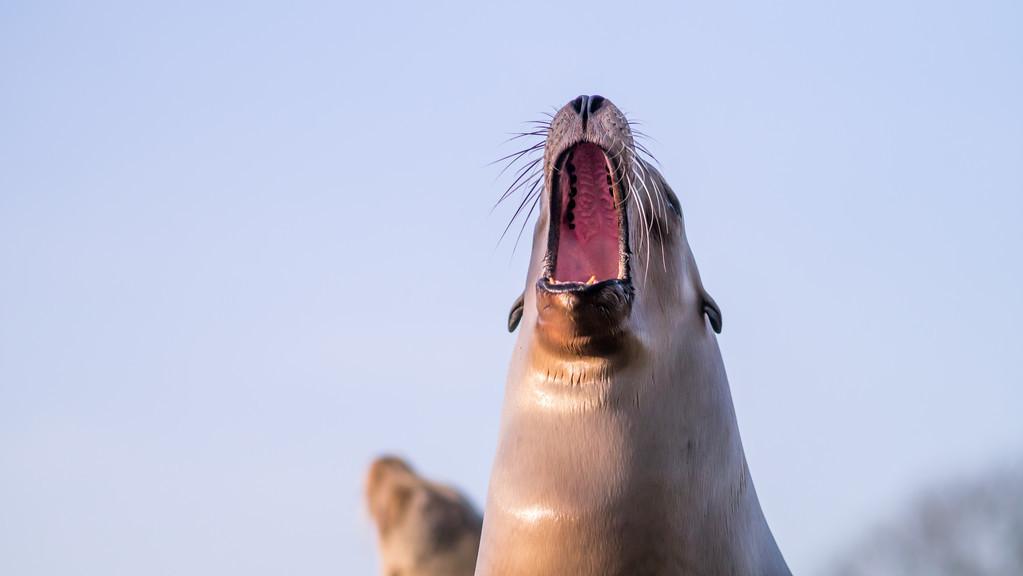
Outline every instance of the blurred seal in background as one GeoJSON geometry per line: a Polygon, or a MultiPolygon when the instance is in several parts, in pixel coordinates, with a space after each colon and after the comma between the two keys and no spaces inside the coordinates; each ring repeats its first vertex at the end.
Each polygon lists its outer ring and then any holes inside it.
{"type": "Polygon", "coordinates": [[[450,487],[434,483],[417,474],[408,463],[397,457],[385,456],[373,461],[368,471],[366,483],[366,498],[370,514],[377,527],[381,572],[382,576],[469,576],[473,574],[479,543],[482,519],[479,513],[462,494],[450,487]]]}

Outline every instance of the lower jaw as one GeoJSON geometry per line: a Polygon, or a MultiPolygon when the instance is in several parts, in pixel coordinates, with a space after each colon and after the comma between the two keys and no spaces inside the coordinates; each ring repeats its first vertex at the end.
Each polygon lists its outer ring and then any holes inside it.
{"type": "Polygon", "coordinates": [[[592,281],[584,283],[578,282],[560,282],[549,277],[544,277],[539,280],[537,284],[537,288],[546,292],[555,293],[566,293],[576,294],[581,296],[592,295],[616,286],[627,286],[631,283],[626,279],[616,278],[598,281],[592,281]]]}
{"type": "Polygon", "coordinates": [[[590,284],[566,284],[552,283],[548,278],[541,278],[536,284],[537,330],[541,344],[553,352],[575,356],[610,356],[624,346],[628,335],[627,323],[631,314],[634,291],[630,281],[623,279],[612,279],[590,284]]]}

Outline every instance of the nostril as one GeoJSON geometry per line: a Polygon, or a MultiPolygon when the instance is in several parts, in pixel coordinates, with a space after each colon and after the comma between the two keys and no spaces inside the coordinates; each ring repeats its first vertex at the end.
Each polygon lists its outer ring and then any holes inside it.
{"type": "Polygon", "coordinates": [[[605,101],[604,97],[597,95],[593,95],[589,97],[589,113],[592,114],[597,112],[601,107],[605,101]]]}
{"type": "Polygon", "coordinates": [[[581,95],[572,101],[572,105],[577,114],[583,114],[585,107],[587,96],[581,95]]]}

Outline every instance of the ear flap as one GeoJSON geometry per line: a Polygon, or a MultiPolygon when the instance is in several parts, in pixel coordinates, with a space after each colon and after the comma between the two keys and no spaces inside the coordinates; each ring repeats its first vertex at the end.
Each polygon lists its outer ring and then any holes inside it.
{"type": "Polygon", "coordinates": [[[722,315],[720,309],[714,300],[705,290],[701,290],[703,301],[702,305],[703,311],[707,316],[715,333],[721,334],[722,329],[722,315]]]}
{"type": "Polygon", "coordinates": [[[508,320],[508,332],[514,332],[521,321],[524,309],[524,292],[514,302],[509,313],[508,320]]]}

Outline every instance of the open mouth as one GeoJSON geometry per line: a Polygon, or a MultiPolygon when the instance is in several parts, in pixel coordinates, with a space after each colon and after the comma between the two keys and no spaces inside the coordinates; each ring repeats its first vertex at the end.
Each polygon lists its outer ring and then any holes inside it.
{"type": "Polygon", "coordinates": [[[594,143],[584,142],[573,146],[563,153],[554,169],[551,208],[551,228],[549,236],[546,281],[547,289],[559,291],[573,291],[609,281],[626,281],[628,276],[626,236],[626,216],[616,168],[602,148],[594,143]]]}

